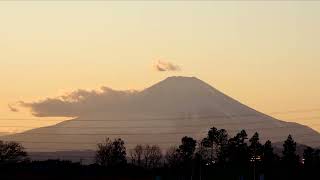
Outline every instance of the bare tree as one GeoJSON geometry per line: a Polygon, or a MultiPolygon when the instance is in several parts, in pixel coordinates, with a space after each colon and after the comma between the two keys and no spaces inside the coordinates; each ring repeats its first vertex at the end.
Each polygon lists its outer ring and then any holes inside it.
{"type": "Polygon", "coordinates": [[[130,150],[131,163],[138,166],[142,166],[143,155],[144,147],[141,145],[136,145],[136,147],[135,148],[130,150]]]}
{"type": "Polygon", "coordinates": [[[149,164],[149,168],[156,168],[160,166],[160,164],[162,157],[162,153],[160,147],[156,145],[153,145],[150,150],[149,164]]]}
{"type": "Polygon", "coordinates": [[[154,168],[158,167],[162,157],[162,154],[159,146],[155,145],[146,145],[143,150],[144,163],[144,167],[147,168],[154,168]]]}
{"type": "Polygon", "coordinates": [[[135,148],[130,151],[130,155],[132,163],[138,166],[139,166],[150,169],[152,168],[156,168],[160,166],[160,164],[162,157],[162,153],[160,147],[156,145],[147,145],[143,146],[141,145],[137,145],[135,148]]]}
{"type": "Polygon", "coordinates": [[[108,138],[107,138],[105,143],[103,144],[98,144],[98,149],[96,153],[96,163],[103,166],[117,166],[126,164],[126,149],[124,145],[124,141],[121,139],[116,139],[113,141],[112,141],[108,138]]]}
{"type": "Polygon", "coordinates": [[[145,168],[148,168],[149,167],[149,163],[151,154],[151,146],[150,145],[146,145],[143,150],[144,165],[145,168]]]}

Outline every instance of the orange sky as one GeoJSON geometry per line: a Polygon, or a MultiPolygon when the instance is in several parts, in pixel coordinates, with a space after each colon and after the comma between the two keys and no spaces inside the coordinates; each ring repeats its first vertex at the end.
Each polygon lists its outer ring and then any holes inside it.
{"type": "MultiPolygon", "coordinates": [[[[18,101],[32,101],[55,96],[81,88],[86,89],[96,89],[103,85],[119,89],[143,89],[171,75],[196,76],[234,98],[264,113],[285,112],[289,110],[308,110],[320,108],[320,35],[320,2],[265,2],[261,1],[257,2],[152,2],[47,2],[0,2],[0,63],[0,104],[1,132],[15,132],[28,129],[20,126],[41,126],[53,123],[45,120],[28,122],[8,119],[25,118],[34,118],[27,110],[11,113],[7,104],[14,104],[18,101]],[[159,60],[168,61],[180,66],[182,70],[175,72],[157,72],[152,66],[159,60]]],[[[320,131],[319,118],[309,118],[319,116],[320,110],[274,115],[279,118],[306,124],[320,131]]]]}

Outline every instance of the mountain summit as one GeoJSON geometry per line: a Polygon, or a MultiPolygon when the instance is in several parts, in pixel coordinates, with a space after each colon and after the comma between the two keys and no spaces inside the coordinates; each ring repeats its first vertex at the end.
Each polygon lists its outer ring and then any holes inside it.
{"type": "MultiPolygon", "coordinates": [[[[206,116],[210,115],[215,116],[222,116],[229,117],[233,116],[254,115],[261,114],[250,108],[233,99],[199,79],[194,77],[170,77],[146,89],[139,94],[139,105],[142,105],[144,111],[154,109],[156,114],[160,112],[163,114],[171,112],[171,114],[178,113],[190,114],[191,115],[206,116]]],[[[229,120],[233,120],[230,117],[229,120]]]]}
{"type": "Polygon", "coordinates": [[[26,132],[3,137],[4,140],[14,140],[23,142],[24,146],[34,151],[47,151],[96,149],[96,143],[102,142],[106,138],[123,138],[129,149],[136,144],[158,144],[164,148],[177,144],[183,136],[192,136],[196,138],[202,138],[211,126],[227,129],[231,136],[243,129],[247,131],[250,137],[254,132],[259,132],[262,141],[269,139],[275,142],[285,140],[290,133],[300,143],[314,146],[320,143],[320,134],[309,127],[298,124],[281,121],[257,111],[241,103],[226,95],[204,82],[194,77],[170,77],[140,92],[132,93],[109,93],[107,98],[103,95],[95,94],[95,99],[91,100],[85,99],[77,103],[86,104],[79,109],[77,104],[69,103],[70,108],[80,112],[78,118],[62,122],[52,126],[34,129],[26,132]],[[99,103],[93,105],[97,100],[99,103]]]}

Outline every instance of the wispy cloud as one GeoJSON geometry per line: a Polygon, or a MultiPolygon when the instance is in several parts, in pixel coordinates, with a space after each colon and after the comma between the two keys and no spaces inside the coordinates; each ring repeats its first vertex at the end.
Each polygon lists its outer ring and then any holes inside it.
{"type": "Polygon", "coordinates": [[[182,69],[177,65],[173,64],[170,62],[163,61],[159,60],[155,65],[155,69],[158,71],[162,72],[167,71],[178,71],[182,69]]]}
{"type": "Polygon", "coordinates": [[[10,104],[8,104],[8,107],[10,111],[15,112],[19,112],[19,109],[10,104]]]}

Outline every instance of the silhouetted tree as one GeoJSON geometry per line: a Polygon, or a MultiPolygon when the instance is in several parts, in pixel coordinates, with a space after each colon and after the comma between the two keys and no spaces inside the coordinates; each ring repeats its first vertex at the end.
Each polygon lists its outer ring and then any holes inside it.
{"type": "Polygon", "coordinates": [[[198,144],[195,154],[199,159],[200,160],[204,163],[207,164],[211,161],[211,149],[208,148],[204,146],[203,142],[202,142],[198,143],[198,144]]]}
{"type": "Polygon", "coordinates": [[[253,165],[253,176],[256,177],[256,173],[257,165],[261,164],[260,163],[263,150],[261,143],[259,141],[259,134],[256,132],[249,140],[250,143],[249,148],[249,155],[250,161],[253,165]]]}
{"type": "Polygon", "coordinates": [[[293,139],[291,135],[289,135],[287,139],[284,143],[283,146],[284,148],[282,152],[282,157],[281,161],[283,166],[283,179],[297,179],[298,175],[299,160],[299,156],[296,153],[296,143],[293,139]]]}
{"type": "Polygon", "coordinates": [[[144,147],[141,145],[136,145],[134,149],[130,150],[131,162],[133,164],[138,166],[142,166],[143,157],[143,153],[144,147]]]}
{"type": "Polygon", "coordinates": [[[182,159],[181,161],[181,157],[177,147],[170,147],[166,152],[165,158],[166,162],[170,169],[171,168],[178,168],[180,166],[182,159]]]}
{"type": "Polygon", "coordinates": [[[197,142],[193,138],[185,136],[181,140],[181,144],[177,150],[176,148],[176,153],[172,152],[171,151],[171,156],[169,160],[171,161],[170,163],[177,169],[181,178],[185,179],[190,177],[191,178],[193,174],[193,165],[194,153],[196,149],[196,146],[197,142]]]}
{"type": "Polygon", "coordinates": [[[259,141],[259,134],[257,132],[250,138],[249,143],[250,141],[249,149],[249,153],[251,160],[256,161],[262,157],[263,152],[263,148],[260,142],[259,141]]]}
{"type": "Polygon", "coordinates": [[[284,143],[283,146],[284,148],[282,152],[283,156],[282,159],[286,164],[291,166],[292,165],[297,165],[299,162],[299,157],[296,153],[296,143],[293,139],[291,135],[289,135],[287,139],[284,143]]]}
{"type": "Polygon", "coordinates": [[[159,146],[155,145],[149,146],[151,145],[147,145],[143,148],[144,166],[146,168],[155,168],[160,166],[160,162],[162,158],[162,155],[161,150],[159,146]]]}
{"type": "Polygon", "coordinates": [[[236,177],[239,178],[239,176],[243,176],[247,173],[249,165],[249,153],[248,146],[246,142],[247,136],[247,134],[245,130],[242,130],[242,131],[232,138],[229,139],[228,146],[228,160],[231,166],[235,172],[231,173],[236,177]]]}
{"type": "Polygon", "coordinates": [[[124,141],[121,139],[116,139],[113,141],[112,141],[108,138],[107,138],[105,143],[103,144],[98,144],[98,149],[96,153],[96,163],[103,166],[107,166],[110,167],[122,165],[126,164],[126,149],[124,145],[124,141]]]}
{"type": "Polygon", "coordinates": [[[308,147],[304,150],[303,157],[304,169],[306,178],[304,179],[319,179],[320,177],[319,172],[318,172],[320,168],[320,150],[316,150],[310,147],[308,147]]]}
{"type": "Polygon", "coordinates": [[[24,148],[21,144],[14,142],[6,142],[0,141],[0,163],[16,163],[24,161],[27,159],[27,153],[26,153],[24,148]]]}
{"type": "Polygon", "coordinates": [[[261,158],[263,163],[265,167],[271,167],[274,162],[275,162],[276,158],[276,154],[274,152],[271,141],[269,140],[267,140],[263,146],[263,149],[262,158],[261,158]]]}
{"type": "Polygon", "coordinates": [[[315,150],[313,148],[309,147],[308,147],[304,150],[303,154],[304,162],[304,164],[306,167],[311,166],[313,165],[315,158],[314,154],[315,150]]]}
{"type": "Polygon", "coordinates": [[[259,134],[255,133],[248,141],[246,132],[243,130],[230,139],[227,138],[227,132],[211,129],[212,134],[198,144],[195,139],[186,136],[181,139],[181,144],[177,147],[170,148],[165,155],[166,164],[161,166],[162,155],[161,150],[158,145],[138,145],[130,151],[131,162],[136,165],[144,168],[137,168],[133,166],[124,166],[126,162],[126,150],[124,143],[120,138],[113,141],[107,138],[105,143],[99,144],[96,154],[96,163],[107,167],[107,169],[103,168],[96,164],[85,166],[80,163],[76,163],[69,161],[56,160],[40,161],[27,161],[19,163],[27,158],[23,148],[19,143],[0,141],[0,159],[1,175],[2,179],[20,179],[25,176],[27,170],[29,179],[39,179],[37,176],[41,170],[40,178],[69,179],[78,179],[85,178],[92,179],[91,175],[100,179],[116,179],[120,176],[124,176],[119,179],[129,179],[133,177],[140,179],[147,179],[155,175],[164,177],[164,179],[178,179],[182,180],[191,179],[200,179],[204,180],[213,179],[222,179],[226,180],[243,179],[253,179],[252,176],[257,178],[258,174],[263,174],[266,180],[281,180],[320,179],[319,168],[320,170],[320,150],[309,147],[304,150],[304,164],[299,162],[299,158],[296,152],[296,144],[290,134],[283,145],[283,155],[280,159],[273,151],[271,141],[267,140],[263,146],[259,141],[259,134]],[[212,152],[212,146],[216,157],[217,162],[210,165],[212,152]],[[221,153],[225,158],[225,165],[218,162],[223,162],[219,157],[221,153]],[[256,160],[261,158],[261,162],[256,160]],[[206,147],[203,144],[208,143],[206,147]],[[248,163],[253,162],[257,161],[257,163],[248,163]],[[20,173],[20,177],[16,175],[20,173]]]}
{"type": "Polygon", "coordinates": [[[208,137],[205,137],[202,141],[202,143],[204,147],[210,148],[210,161],[214,161],[215,157],[214,159],[215,147],[215,143],[217,131],[218,131],[217,128],[213,127],[208,131],[207,136],[208,137]]]}
{"type": "Polygon", "coordinates": [[[314,154],[314,160],[317,166],[320,167],[320,149],[315,149],[314,154]]]}
{"type": "Polygon", "coordinates": [[[207,137],[205,137],[202,141],[203,146],[211,149],[211,162],[215,162],[216,161],[221,162],[225,162],[226,156],[226,150],[228,143],[228,134],[226,130],[224,129],[222,129],[218,130],[217,128],[213,127],[208,131],[207,137]]]}
{"type": "Polygon", "coordinates": [[[245,130],[242,130],[242,131],[232,138],[230,138],[228,144],[228,148],[229,160],[238,164],[242,164],[241,163],[245,164],[248,162],[249,158],[248,147],[246,142],[245,142],[247,138],[247,134],[245,130]]]}
{"type": "Polygon", "coordinates": [[[304,164],[306,168],[310,168],[314,167],[318,165],[320,165],[320,150],[318,149],[314,149],[310,147],[307,147],[304,151],[303,156],[304,160],[304,164]]]}
{"type": "Polygon", "coordinates": [[[182,143],[179,147],[179,149],[178,150],[183,161],[186,163],[191,161],[193,157],[196,147],[196,140],[193,139],[193,138],[185,136],[186,137],[183,137],[181,141],[182,143]]]}

